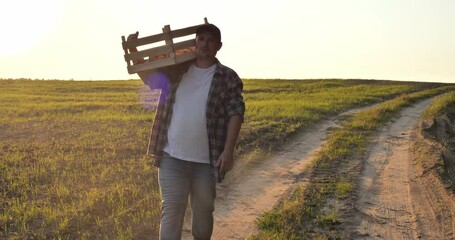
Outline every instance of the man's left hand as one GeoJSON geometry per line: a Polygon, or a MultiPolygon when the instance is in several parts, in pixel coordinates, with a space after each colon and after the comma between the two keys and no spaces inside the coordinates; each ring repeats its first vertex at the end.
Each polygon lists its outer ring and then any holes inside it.
{"type": "Polygon", "coordinates": [[[218,168],[219,176],[220,180],[223,180],[227,172],[233,169],[234,163],[234,158],[233,153],[231,153],[227,151],[223,151],[219,157],[217,162],[216,167],[218,168]]]}

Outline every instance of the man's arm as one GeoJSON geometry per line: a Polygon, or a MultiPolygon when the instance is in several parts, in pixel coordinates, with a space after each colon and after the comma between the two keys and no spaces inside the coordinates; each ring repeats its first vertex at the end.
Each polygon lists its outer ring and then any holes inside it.
{"type": "Polygon", "coordinates": [[[237,141],[239,135],[242,122],[242,117],[239,115],[233,115],[229,120],[227,128],[227,136],[225,146],[223,151],[219,157],[217,162],[217,166],[219,169],[220,178],[223,179],[226,173],[232,169],[234,165],[234,152],[237,141]]]}

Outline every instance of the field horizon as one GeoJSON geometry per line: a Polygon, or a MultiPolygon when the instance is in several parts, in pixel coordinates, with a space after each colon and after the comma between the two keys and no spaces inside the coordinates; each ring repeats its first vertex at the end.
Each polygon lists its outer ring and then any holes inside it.
{"type": "MultiPolygon", "coordinates": [[[[348,80],[371,81],[383,81],[398,82],[421,83],[426,83],[433,84],[431,83],[442,84],[455,84],[455,79],[453,82],[449,81],[438,81],[424,80],[400,79],[381,79],[371,78],[373,79],[367,78],[343,78],[330,77],[326,78],[240,78],[243,80],[254,80],[275,81],[279,80],[288,81],[302,81],[325,80],[348,80]]],[[[60,79],[38,78],[34,78],[20,77],[18,78],[0,78],[0,81],[6,80],[7,81],[16,80],[25,81],[23,80],[30,81],[77,81],[88,82],[95,81],[93,82],[100,81],[142,81],[138,77],[126,79],[77,79],[73,78],[67,79],[60,79]]]]}

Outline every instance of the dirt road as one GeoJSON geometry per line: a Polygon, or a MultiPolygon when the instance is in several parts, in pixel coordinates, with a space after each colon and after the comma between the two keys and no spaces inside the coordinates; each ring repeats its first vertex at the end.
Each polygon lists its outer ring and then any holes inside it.
{"type": "MultiPolygon", "coordinates": [[[[418,136],[417,127],[420,115],[431,102],[430,98],[403,110],[400,117],[385,127],[381,129],[370,145],[368,157],[365,161],[354,206],[345,227],[353,239],[455,239],[453,216],[455,216],[455,206],[453,197],[447,196],[440,181],[434,177],[423,177],[422,169],[415,164],[412,146],[418,136]]],[[[330,128],[337,127],[337,118],[322,121],[311,129],[298,135],[290,144],[272,156],[248,167],[237,168],[230,178],[218,186],[215,215],[215,223],[213,239],[243,239],[256,231],[254,220],[264,212],[273,208],[277,201],[291,189],[294,183],[308,181],[309,173],[305,173],[306,168],[322,145],[330,128]]],[[[183,239],[192,239],[189,224],[186,222],[183,239]]],[[[349,114],[360,109],[344,113],[349,114]]]]}
{"type": "Polygon", "coordinates": [[[352,216],[353,223],[350,227],[353,231],[352,238],[357,239],[454,239],[454,228],[452,219],[455,215],[453,199],[447,195],[444,188],[438,179],[433,176],[424,176],[421,167],[416,161],[414,145],[420,135],[417,130],[420,116],[432,100],[425,100],[402,111],[401,116],[395,121],[380,130],[379,134],[372,142],[364,167],[357,196],[355,211],[352,216]]]}
{"type": "MultiPolygon", "coordinates": [[[[264,212],[273,208],[277,201],[290,190],[295,182],[300,181],[304,181],[308,176],[303,172],[322,145],[327,135],[329,129],[337,126],[338,116],[330,119],[321,121],[309,130],[301,133],[294,137],[291,143],[273,155],[263,160],[259,163],[251,164],[246,167],[236,165],[234,172],[230,174],[222,184],[218,185],[216,203],[214,216],[215,220],[213,239],[243,239],[256,231],[254,220],[264,212]]],[[[186,219],[182,239],[191,239],[189,219],[186,219]]],[[[339,116],[348,115],[360,110],[360,108],[348,111],[339,116]]]]}
{"type": "Polygon", "coordinates": [[[243,239],[256,231],[254,221],[263,213],[268,210],[272,209],[277,202],[293,185],[297,181],[302,180],[302,173],[311,161],[311,157],[317,152],[326,136],[328,129],[336,124],[334,120],[328,120],[320,123],[315,129],[299,135],[295,141],[271,157],[266,159],[259,164],[252,166],[248,170],[244,170],[244,175],[237,178],[231,179],[220,185],[217,194],[215,218],[216,225],[214,229],[214,239],[243,239]]]}

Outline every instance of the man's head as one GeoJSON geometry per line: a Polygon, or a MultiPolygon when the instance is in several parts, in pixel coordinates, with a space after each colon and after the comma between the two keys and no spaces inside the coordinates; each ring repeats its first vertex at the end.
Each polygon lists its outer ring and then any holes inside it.
{"type": "Polygon", "coordinates": [[[201,26],[196,30],[196,37],[203,33],[211,33],[220,43],[221,41],[221,33],[219,28],[213,24],[205,24],[201,26]]]}
{"type": "Polygon", "coordinates": [[[196,31],[196,38],[195,42],[196,52],[197,63],[207,62],[212,65],[215,61],[217,52],[221,49],[222,45],[221,38],[221,33],[218,27],[212,24],[206,24],[199,27],[196,31]]]}

